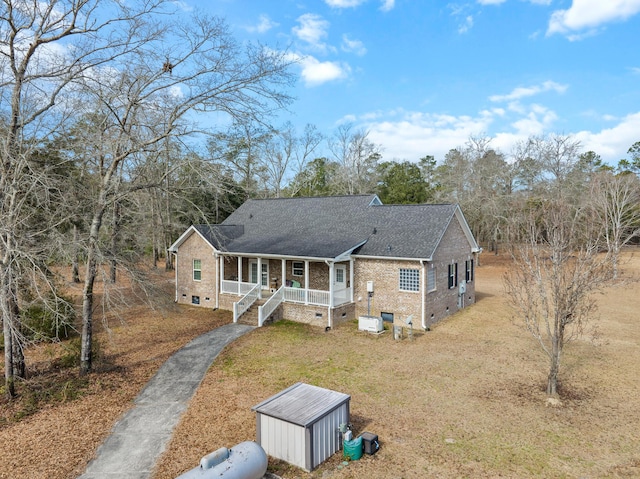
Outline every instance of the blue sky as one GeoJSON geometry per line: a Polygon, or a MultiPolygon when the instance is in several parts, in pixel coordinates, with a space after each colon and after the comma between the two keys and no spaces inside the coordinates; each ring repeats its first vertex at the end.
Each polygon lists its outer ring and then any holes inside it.
{"type": "Polygon", "coordinates": [[[187,9],[194,7],[224,17],[238,40],[258,41],[272,47],[287,48],[299,62],[295,70],[300,78],[291,93],[297,98],[287,114],[280,117],[301,127],[310,122],[328,136],[344,121],[369,131],[369,139],[382,146],[384,160],[415,160],[431,154],[440,162],[449,149],[464,145],[470,135],[492,137],[492,146],[508,155],[515,144],[531,136],[551,133],[570,134],[580,141],[584,150],[593,150],[611,165],[626,157],[628,148],[640,138],[640,0],[463,0],[455,2],[420,0],[182,0],[176,3],[187,9]]]}

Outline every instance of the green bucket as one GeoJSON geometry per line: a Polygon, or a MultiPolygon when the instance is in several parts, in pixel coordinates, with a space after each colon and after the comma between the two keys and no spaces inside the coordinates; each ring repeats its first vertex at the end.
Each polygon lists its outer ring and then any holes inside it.
{"type": "Polygon", "coordinates": [[[348,440],[343,441],[344,457],[348,459],[353,461],[361,459],[363,452],[362,437],[360,436],[352,440],[346,441],[348,440]]]}

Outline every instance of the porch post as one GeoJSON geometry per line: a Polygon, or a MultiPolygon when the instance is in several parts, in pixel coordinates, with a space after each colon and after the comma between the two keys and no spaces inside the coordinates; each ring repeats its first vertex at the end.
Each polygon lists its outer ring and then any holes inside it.
{"type": "Polygon", "coordinates": [[[281,261],[282,277],[281,286],[286,286],[286,259],[282,259],[281,261]]]}
{"type": "Polygon", "coordinates": [[[259,286],[258,293],[258,298],[262,300],[262,258],[258,256],[257,263],[257,281],[259,286]]]}
{"type": "Polygon", "coordinates": [[[219,260],[220,278],[220,285],[222,286],[224,279],[224,256],[222,255],[219,256],[220,262],[219,260]]]}
{"type": "Polygon", "coordinates": [[[240,292],[241,288],[241,285],[243,276],[242,267],[242,256],[238,256],[237,263],[238,263],[237,267],[238,271],[238,289],[240,292]]]}
{"type": "Polygon", "coordinates": [[[305,259],[305,305],[308,305],[309,283],[309,261],[305,259]]]}
{"type": "Polygon", "coordinates": [[[350,302],[353,303],[354,301],[354,264],[355,262],[353,258],[350,258],[350,265],[349,263],[350,271],[350,302]]]}
{"type": "Polygon", "coordinates": [[[330,261],[329,266],[329,296],[328,319],[328,326],[333,328],[332,314],[332,310],[334,303],[334,291],[335,271],[334,266],[335,268],[335,263],[330,261]]]}
{"type": "MultiPolygon", "coordinates": [[[[219,275],[217,273],[215,276],[215,309],[219,309],[219,293],[221,284],[219,275]]],[[[218,253],[214,253],[214,264],[218,265],[219,263],[218,259],[219,257],[218,253]]]]}

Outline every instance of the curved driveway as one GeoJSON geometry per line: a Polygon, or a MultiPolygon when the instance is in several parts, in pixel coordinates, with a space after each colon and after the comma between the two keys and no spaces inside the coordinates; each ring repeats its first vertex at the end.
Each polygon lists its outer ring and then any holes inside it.
{"type": "Polygon", "coordinates": [[[254,328],[254,326],[232,323],[215,329],[196,338],[174,354],[164,363],[134,401],[134,406],[116,423],[109,436],[99,448],[94,459],[89,463],[85,472],[79,479],[148,479],[158,459],[164,450],[181,415],[188,408],[188,403],[197,389],[210,365],[226,345],[254,328]]]}

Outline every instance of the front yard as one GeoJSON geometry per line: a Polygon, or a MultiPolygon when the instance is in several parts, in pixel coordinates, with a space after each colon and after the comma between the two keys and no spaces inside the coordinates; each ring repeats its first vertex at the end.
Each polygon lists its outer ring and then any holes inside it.
{"type": "MultiPolygon", "coordinates": [[[[581,341],[568,345],[561,369],[563,407],[548,407],[545,402],[546,361],[526,331],[514,320],[504,301],[501,279],[507,260],[484,254],[477,272],[478,303],[442,322],[427,333],[415,331],[414,340],[395,341],[390,332],[377,336],[358,331],[356,322],[349,322],[331,331],[283,321],[252,332],[229,346],[216,360],[184,416],[154,474],[155,479],[170,479],[197,465],[201,456],[216,449],[255,438],[255,417],[251,407],[299,380],[349,394],[354,433],[371,432],[379,436],[381,448],[377,454],[345,465],[339,453],[310,474],[277,461],[270,461],[270,470],[285,478],[447,478],[474,477],[623,478],[640,476],[640,384],[636,378],[640,357],[639,296],[634,282],[612,286],[600,297],[600,342],[581,341]]],[[[29,353],[30,363],[38,372],[31,382],[57,377],[70,386],[43,407],[37,400],[29,411],[29,396],[24,388],[22,400],[12,405],[3,402],[0,417],[0,478],[76,478],[122,412],[161,364],[174,351],[200,333],[230,320],[230,314],[189,307],[153,311],[138,303],[113,326],[112,334],[100,333],[102,368],[83,385],[73,383],[74,374],[50,371],[58,352],[55,346],[42,346],[29,353]]],[[[628,256],[627,277],[640,274],[640,257],[628,256]]]]}

